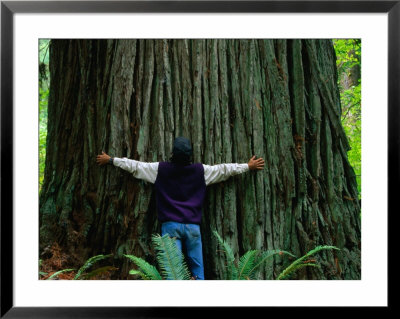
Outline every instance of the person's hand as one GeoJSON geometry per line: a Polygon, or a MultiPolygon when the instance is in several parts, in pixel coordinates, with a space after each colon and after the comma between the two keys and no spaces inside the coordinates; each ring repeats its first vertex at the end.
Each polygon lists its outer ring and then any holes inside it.
{"type": "Polygon", "coordinates": [[[264,160],[261,158],[255,159],[255,156],[254,156],[249,160],[248,165],[250,170],[262,170],[264,167],[264,160]]]}
{"type": "Polygon", "coordinates": [[[99,165],[103,165],[108,164],[109,160],[111,157],[108,155],[107,155],[103,150],[101,155],[97,155],[97,157],[96,161],[98,164],[99,165]]]}

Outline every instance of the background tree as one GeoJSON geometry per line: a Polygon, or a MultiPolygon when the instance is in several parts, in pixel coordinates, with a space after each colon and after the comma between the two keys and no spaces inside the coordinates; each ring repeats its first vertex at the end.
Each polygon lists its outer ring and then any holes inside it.
{"type": "MultiPolygon", "coordinates": [[[[185,135],[193,141],[194,161],[210,164],[226,162],[246,162],[253,153],[267,160],[264,172],[249,172],[208,188],[202,223],[202,231],[206,278],[211,279],[223,278],[224,257],[212,232],[215,228],[238,256],[251,249],[282,249],[300,256],[318,245],[335,245],[342,250],[322,252],[319,258],[322,268],[305,269],[297,274],[297,279],[360,279],[361,226],[356,177],[347,157],[349,145],[342,126],[335,54],[331,40],[227,40],[220,39],[176,40],[144,40],[52,40],[50,46],[50,63],[51,85],[48,110],[48,125],[45,173],[40,199],[40,254],[56,241],[69,255],[68,265],[80,264],[90,256],[113,253],[115,263],[120,269],[115,278],[128,278],[129,266],[122,254],[142,256],[152,262],[151,235],[160,231],[151,185],[135,179],[128,173],[114,167],[98,167],[95,162],[96,155],[103,150],[112,156],[127,157],[143,161],[169,160],[174,136],[185,135]]],[[[291,262],[277,255],[260,273],[259,279],[272,279],[291,262]]]]}
{"type": "Polygon", "coordinates": [[[41,187],[43,182],[44,174],[45,162],[46,148],[47,126],[47,110],[48,106],[49,84],[49,72],[48,68],[49,62],[49,43],[50,43],[48,39],[41,39],[39,42],[39,166],[39,191],[41,191],[41,187]]]}
{"type": "Polygon", "coordinates": [[[349,160],[356,173],[359,196],[361,199],[361,39],[337,39],[333,41],[337,57],[338,77],[339,86],[341,94],[342,116],[342,121],[343,127],[348,137],[351,148],[348,153],[349,160]]]}

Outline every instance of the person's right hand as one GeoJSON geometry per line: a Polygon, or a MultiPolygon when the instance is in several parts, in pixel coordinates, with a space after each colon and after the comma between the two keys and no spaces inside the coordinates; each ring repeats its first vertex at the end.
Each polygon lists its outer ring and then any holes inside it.
{"type": "Polygon", "coordinates": [[[262,170],[264,167],[264,160],[261,158],[255,159],[255,156],[254,156],[249,160],[248,165],[250,170],[262,170]]]}
{"type": "Polygon", "coordinates": [[[97,155],[96,161],[98,165],[105,165],[109,162],[110,156],[108,155],[103,151],[101,155],[97,155]]]}

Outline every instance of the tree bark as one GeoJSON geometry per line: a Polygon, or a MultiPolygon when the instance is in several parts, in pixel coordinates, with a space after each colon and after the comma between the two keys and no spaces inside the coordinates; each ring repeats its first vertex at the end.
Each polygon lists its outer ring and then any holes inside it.
{"type": "MultiPolygon", "coordinates": [[[[114,279],[127,279],[131,265],[121,254],[133,254],[155,262],[150,237],[160,231],[152,185],[136,179],[126,172],[112,166],[98,167],[95,156],[103,150],[111,156],[130,158],[143,161],[169,161],[174,137],[183,135],[192,140],[195,162],[214,164],[230,162],[246,163],[253,154],[266,160],[265,170],[235,176],[225,182],[208,187],[201,225],[206,279],[221,279],[225,267],[224,258],[212,233],[214,229],[228,242],[238,256],[251,249],[283,249],[300,256],[318,245],[336,245],[341,251],[323,251],[316,256],[322,267],[299,271],[294,279],[361,279],[361,226],[355,174],[347,159],[348,143],[340,121],[341,110],[333,45],[330,40],[262,40],[185,39],[163,40],[52,40],[50,50],[51,85],[49,98],[47,148],[44,182],[40,198],[40,252],[56,241],[70,256],[69,263],[78,265],[91,256],[112,253],[119,270],[114,279]]],[[[273,279],[292,261],[285,257],[278,256],[266,263],[258,279],[273,279]]]]}

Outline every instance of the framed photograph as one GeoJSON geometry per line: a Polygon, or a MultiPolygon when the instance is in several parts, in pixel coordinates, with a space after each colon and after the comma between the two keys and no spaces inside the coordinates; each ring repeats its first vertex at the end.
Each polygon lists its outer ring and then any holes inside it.
{"type": "Polygon", "coordinates": [[[389,307],[388,238],[389,212],[395,210],[395,193],[399,185],[399,129],[399,1],[1,1],[1,317],[91,317],[187,317],[193,310],[221,315],[229,308],[287,307],[296,311],[309,311],[311,307],[389,307]],[[358,166],[355,170],[348,153],[354,146],[348,142],[348,132],[341,116],[350,113],[352,127],[357,125],[358,166]],[[338,82],[337,70],[344,65],[355,68],[338,82]],[[165,254],[175,254],[182,263],[169,266],[165,254]],[[338,86],[343,84],[351,92],[341,99],[338,86]],[[194,256],[194,238],[204,246],[194,256]],[[170,237],[178,245],[169,252],[170,237]],[[145,280],[141,279],[207,279],[203,280],[145,280]],[[352,49],[338,47],[351,43],[352,49]],[[41,129],[46,116],[46,130],[41,129]]]}

